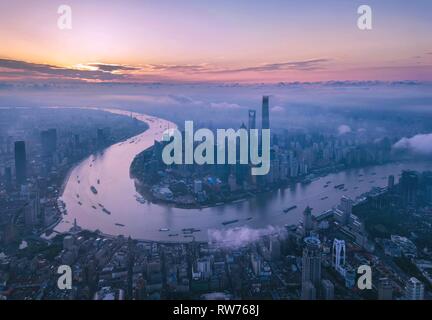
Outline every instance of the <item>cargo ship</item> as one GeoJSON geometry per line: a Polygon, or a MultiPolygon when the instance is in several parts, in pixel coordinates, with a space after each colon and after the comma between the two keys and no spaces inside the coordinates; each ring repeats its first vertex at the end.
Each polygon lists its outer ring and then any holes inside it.
{"type": "Polygon", "coordinates": [[[286,213],[298,207],[295,205],[292,206],[283,210],[284,213],[286,213]]]}
{"type": "Polygon", "coordinates": [[[191,234],[192,233],[201,231],[200,229],[190,228],[186,228],[182,229],[182,231],[183,233],[187,233],[191,234]]]}
{"type": "Polygon", "coordinates": [[[238,219],[234,219],[236,220],[230,220],[222,222],[223,225],[227,225],[238,222],[238,219]]]}

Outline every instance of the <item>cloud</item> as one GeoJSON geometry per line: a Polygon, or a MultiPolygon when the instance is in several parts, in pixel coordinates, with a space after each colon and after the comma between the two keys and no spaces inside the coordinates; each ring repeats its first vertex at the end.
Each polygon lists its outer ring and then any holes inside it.
{"type": "Polygon", "coordinates": [[[423,155],[432,155],[432,133],[428,134],[419,134],[414,136],[410,138],[405,137],[401,139],[393,145],[393,148],[397,150],[404,150],[423,155]]]}
{"type": "Polygon", "coordinates": [[[271,112],[277,113],[285,111],[285,109],[283,107],[279,106],[275,106],[271,108],[271,112]]]}
{"type": "Polygon", "coordinates": [[[352,131],[350,127],[350,126],[343,124],[338,127],[338,133],[341,135],[346,134],[352,131]]]}
{"type": "Polygon", "coordinates": [[[154,71],[166,71],[173,72],[192,73],[197,73],[209,71],[211,70],[207,64],[191,65],[180,65],[160,64],[150,64],[146,66],[149,70],[154,71]]]}
{"type": "Polygon", "coordinates": [[[230,73],[253,72],[264,72],[286,70],[291,70],[310,71],[324,68],[323,63],[330,61],[329,59],[310,59],[312,60],[295,61],[278,63],[266,64],[261,65],[242,68],[221,70],[217,71],[213,71],[213,73],[230,73]]]}
{"type": "Polygon", "coordinates": [[[123,65],[113,64],[93,63],[88,63],[90,64],[86,64],[86,66],[97,68],[97,70],[98,70],[106,72],[125,71],[141,70],[140,69],[142,68],[136,67],[123,65]]]}
{"type": "Polygon", "coordinates": [[[84,70],[69,68],[60,67],[47,64],[32,63],[18,60],[0,59],[0,68],[3,68],[20,71],[24,71],[23,76],[29,76],[48,75],[63,78],[77,79],[98,80],[118,80],[123,78],[123,76],[119,74],[114,74],[100,70],[84,70]]]}
{"type": "Polygon", "coordinates": [[[285,233],[284,229],[278,227],[268,226],[269,227],[258,229],[253,229],[248,227],[244,227],[225,229],[208,229],[208,236],[209,242],[216,246],[222,247],[226,247],[235,248],[243,247],[256,241],[265,236],[268,236],[274,234],[284,235],[285,233]]]}
{"type": "Polygon", "coordinates": [[[323,63],[330,61],[329,59],[313,59],[309,60],[295,61],[277,63],[265,64],[233,69],[215,67],[208,64],[188,65],[151,64],[146,67],[153,71],[167,71],[172,72],[195,73],[210,73],[214,74],[231,73],[254,72],[264,72],[286,70],[296,70],[307,71],[321,69],[323,68],[323,63]]]}
{"type": "Polygon", "coordinates": [[[243,108],[239,105],[234,103],[222,102],[218,102],[216,103],[212,103],[209,105],[213,108],[224,109],[239,109],[243,108]]]}

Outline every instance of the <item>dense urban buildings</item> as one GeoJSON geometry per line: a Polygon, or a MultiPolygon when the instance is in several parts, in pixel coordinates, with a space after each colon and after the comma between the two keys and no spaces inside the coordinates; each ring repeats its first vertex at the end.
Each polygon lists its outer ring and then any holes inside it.
{"type": "MultiPolygon", "coordinates": [[[[69,231],[63,234],[50,233],[50,229],[68,210],[58,198],[60,187],[68,168],[81,158],[129,135],[145,129],[132,118],[112,116],[113,126],[102,128],[97,124],[99,114],[92,110],[95,124],[76,130],[49,127],[41,130],[36,144],[30,139],[30,150],[22,139],[12,149],[13,139],[10,135],[1,146],[3,161],[0,236],[2,247],[0,261],[1,296],[8,299],[179,299],[302,299],[306,300],[325,299],[412,299],[419,300],[429,297],[432,261],[429,231],[418,227],[424,222],[419,217],[431,211],[431,172],[402,171],[399,180],[393,175],[383,177],[388,184],[382,188],[375,188],[355,199],[343,194],[339,203],[323,212],[315,212],[310,205],[304,205],[300,223],[281,226],[252,240],[232,245],[214,238],[206,242],[194,240],[193,235],[197,230],[183,230],[183,237],[191,237],[191,241],[170,242],[146,241],[119,236],[111,237],[83,230],[75,220],[69,231]],[[71,265],[74,276],[73,290],[63,291],[56,287],[56,267],[63,264],[71,265]],[[373,270],[373,289],[359,291],[357,267],[368,264],[373,270]],[[389,224],[383,211],[395,217],[400,214],[406,217],[389,224]],[[125,125],[121,131],[119,125],[123,120],[125,125]]],[[[332,143],[329,157],[324,159],[326,144],[315,142],[313,137],[276,135],[272,149],[272,173],[262,179],[252,180],[247,166],[234,165],[200,169],[195,166],[166,169],[158,157],[162,146],[158,143],[138,157],[141,172],[150,173],[152,190],[164,195],[154,201],[192,203],[232,201],[233,197],[253,197],[262,192],[286,188],[296,184],[307,185],[322,175],[326,181],[326,168],[338,171],[353,165],[344,155],[335,163],[338,147],[350,151],[352,146],[332,143]],[[176,175],[157,177],[163,167],[167,174],[172,170],[176,175]]],[[[227,221],[225,228],[234,232],[251,232],[241,227],[230,228],[234,221],[227,221]]],[[[248,128],[255,128],[255,112],[249,110],[248,128]]],[[[380,163],[396,160],[382,153],[380,163]]],[[[334,185],[331,189],[343,191],[346,186],[334,185]]],[[[263,109],[268,108],[268,97],[263,99],[263,109]]],[[[283,210],[282,214],[290,214],[293,206],[283,210]]],[[[332,182],[327,180],[324,189],[332,182]]],[[[144,192],[143,198],[150,196],[144,192]]],[[[359,174],[358,179],[366,178],[359,174]]]]}

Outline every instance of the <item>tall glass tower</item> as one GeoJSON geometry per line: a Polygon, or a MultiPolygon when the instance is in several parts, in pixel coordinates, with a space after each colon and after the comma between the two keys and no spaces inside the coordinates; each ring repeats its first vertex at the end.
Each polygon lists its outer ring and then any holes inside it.
{"type": "Polygon", "coordinates": [[[18,185],[23,185],[26,180],[27,176],[26,163],[26,153],[25,142],[23,141],[16,141],[14,146],[15,164],[16,176],[16,180],[18,185]]]}
{"type": "Polygon", "coordinates": [[[269,116],[269,96],[263,96],[262,105],[262,129],[270,129],[269,116]]]}

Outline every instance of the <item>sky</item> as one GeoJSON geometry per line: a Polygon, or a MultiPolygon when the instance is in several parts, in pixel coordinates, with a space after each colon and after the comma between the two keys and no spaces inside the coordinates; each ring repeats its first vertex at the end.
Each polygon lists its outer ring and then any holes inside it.
{"type": "Polygon", "coordinates": [[[374,0],[363,1],[339,0],[301,0],[297,1],[283,0],[180,0],[137,1],[93,0],[47,0],[29,1],[0,1],[0,81],[30,81],[145,82],[275,82],[347,80],[381,80],[385,81],[404,80],[432,81],[432,1],[374,0]],[[372,8],[372,30],[360,30],[357,26],[357,7],[366,3],[372,8]],[[72,8],[72,30],[62,30],[57,26],[58,8],[63,3],[72,8]]]}

